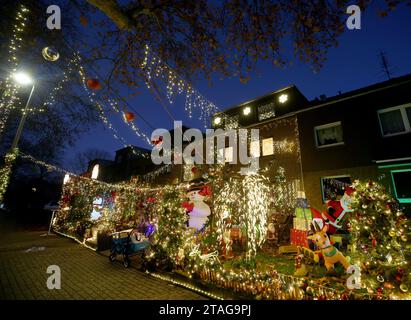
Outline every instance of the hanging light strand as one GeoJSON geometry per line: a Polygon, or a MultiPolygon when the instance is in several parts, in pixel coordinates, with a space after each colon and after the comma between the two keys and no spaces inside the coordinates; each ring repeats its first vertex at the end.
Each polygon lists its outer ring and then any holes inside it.
{"type": "Polygon", "coordinates": [[[25,30],[27,18],[27,14],[29,13],[29,9],[22,4],[21,3],[17,11],[13,27],[12,35],[9,46],[9,57],[8,61],[10,70],[4,82],[5,86],[3,95],[0,100],[0,135],[2,132],[6,124],[9,115],[12,109],[14,109],[18,102],[19,99],[17,95],[18,91],[18,86],[13,82],[12,78],[13,74],[17,71],[19,60],[17,54],[18,50],[21,48],[23,41],[22,35],[25,30]]]}

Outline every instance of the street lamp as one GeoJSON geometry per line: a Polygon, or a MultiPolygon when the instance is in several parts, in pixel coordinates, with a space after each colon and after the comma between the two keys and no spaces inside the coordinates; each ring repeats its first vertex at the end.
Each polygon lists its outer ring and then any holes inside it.
{"type": "Polygon", "coordinates": [[[23,108],[23,113],[15,136],[12,145],[12,149],[13,151],[16,147],[17,148],[24,125],[27,115],[30,102],[35,88],[33,79],[27,74],[22,72],[17,73],[13,74],[13,78],[17,84],[24,86],[32,84],[32,88],[28,99],[24,109],[23,108]]]}

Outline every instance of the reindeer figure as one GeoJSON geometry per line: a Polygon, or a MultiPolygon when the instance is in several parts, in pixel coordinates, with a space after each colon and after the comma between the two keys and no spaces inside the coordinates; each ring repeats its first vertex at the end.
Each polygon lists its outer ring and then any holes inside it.
{"type": "Polygon", "coordinates": [[[314,243],[320,250],[317,250],[316,253],[321,252],[324,258],[326,270],[329,272],[334,270],[334,264],[338,263],[338,262],[342,264],[346,271],[350,265],[349,263],[342,253],[330,243],[329,237],[326,233],[328,229],[328,225],[324,223],[324,227],[321,229],[315,221],[314,224],[316,233],[306,238],[311,239],[314,243]]]}

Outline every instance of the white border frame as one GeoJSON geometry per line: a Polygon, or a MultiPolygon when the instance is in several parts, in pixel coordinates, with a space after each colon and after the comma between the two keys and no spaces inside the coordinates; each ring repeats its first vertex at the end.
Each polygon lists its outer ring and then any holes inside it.
{"type": "Polygon", "coordinates": [[[411,103],[407,103],[407,104],[400,105],[388,108],[378,110],[377,112],[379,124],[381,132],[382,137],[388,137],[406,134],[411,132],[411,125],[406,112],[406,108],[411,107],[411,103]],[[396,133],[388,134],[384,134],[383,128],[381,123],[380,114],[390,112],[396,110],[400,110],[405,129],[405,131],[396,133]]]}

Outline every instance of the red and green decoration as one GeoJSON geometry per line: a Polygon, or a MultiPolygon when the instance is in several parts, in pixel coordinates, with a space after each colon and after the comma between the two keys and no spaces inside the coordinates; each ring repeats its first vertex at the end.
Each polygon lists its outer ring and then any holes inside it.
{"type": "Polygon", "coordinates": [[[411,234],[410,224],[406,216],[399,208],[397,201],[387,192],[383,186],[373,181],[365,182],[354,181],[353,186],[355,190],[351,196],[353,200],[351,207],[353,211],[350,219],[351,243],[353,250],[352,257],[355,263],[361,264],[362,274],[371,275],[365,285],[370,292],[380,297],[395,296],[408,293],[411,289],[410,268],[409,263],[411,256],[409,241],[411,234]]]}
{"type": "Polygon", "coordinates": [[[184,232],[186,229],[186,225],[187,219],[186,210],[182,205],[183,200],[185,195],[179,187],[175,186],[166,186],[158,197],[162,200],[156,203],[156,207],[157,227],[154,236],[151,259],[152,257],[157,268],[171,269],[175,266],[179,249],[183,244],[184,232]]]}

